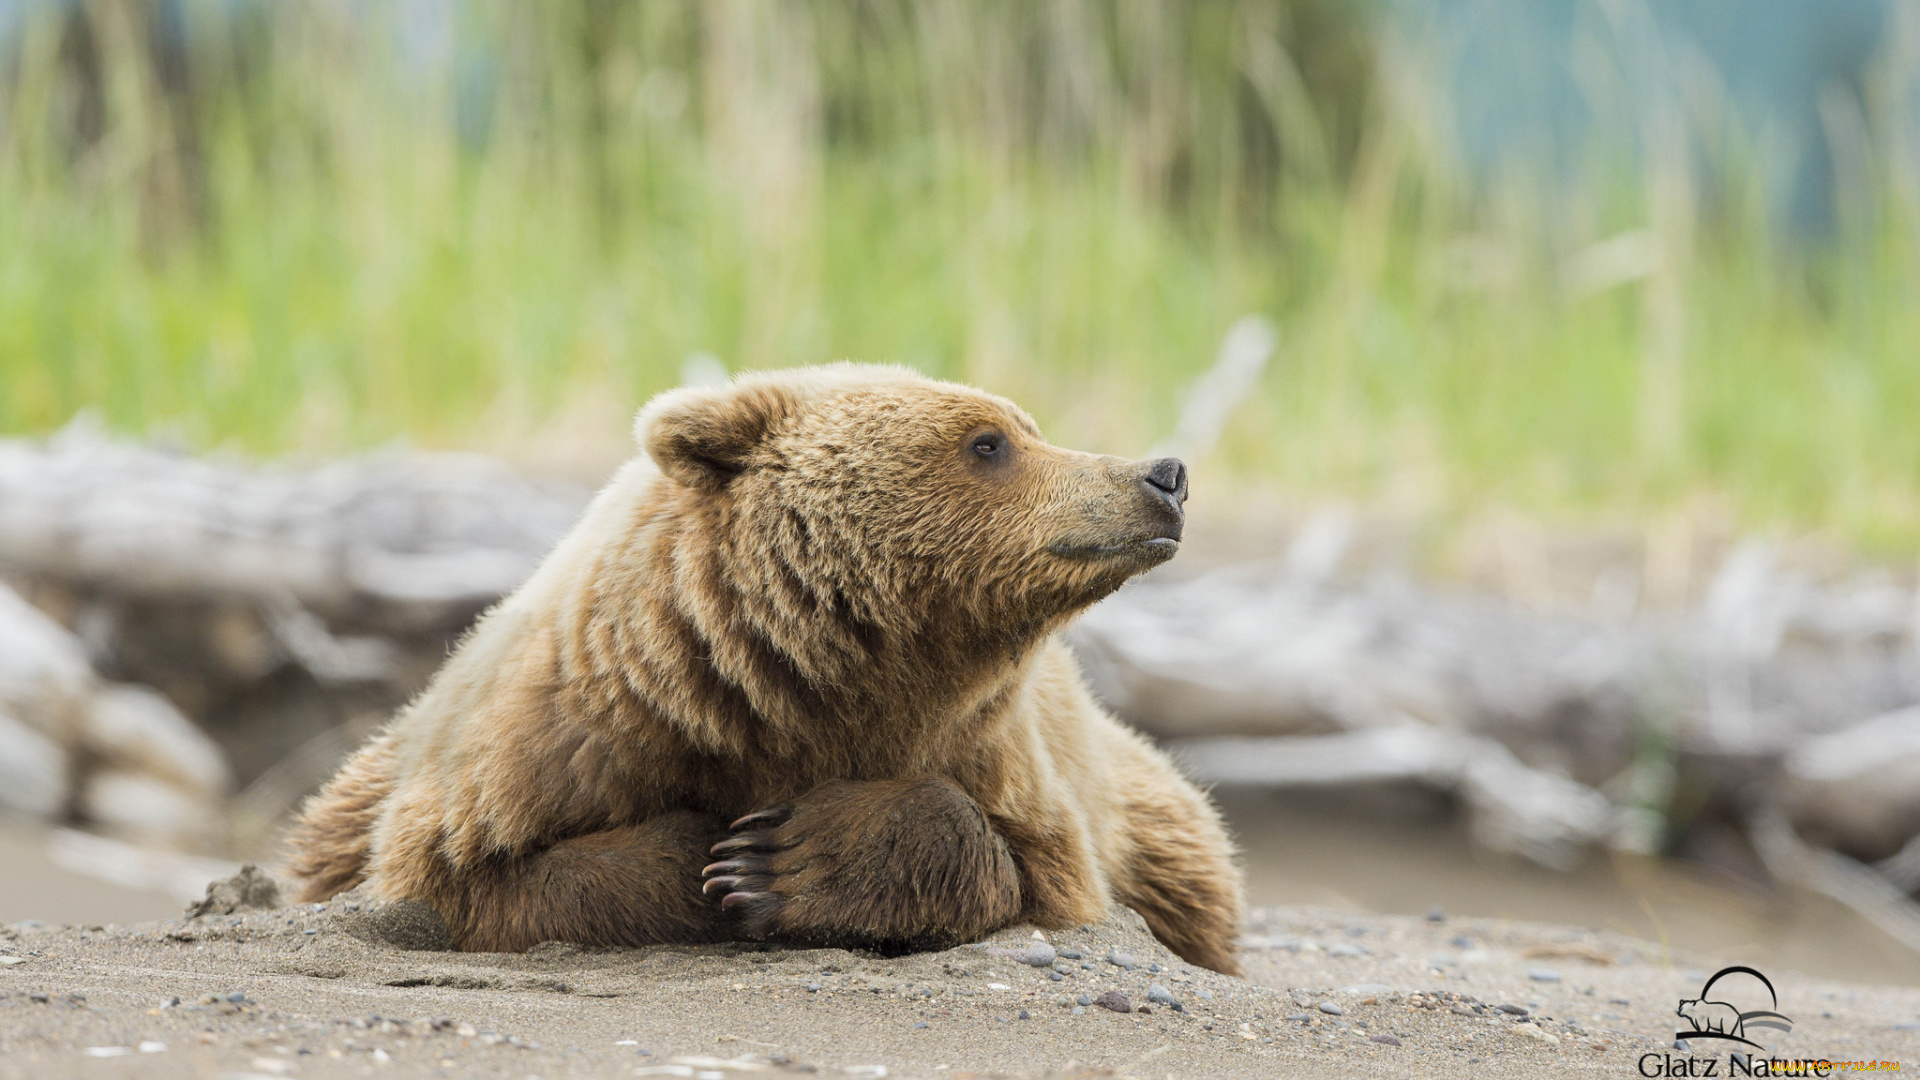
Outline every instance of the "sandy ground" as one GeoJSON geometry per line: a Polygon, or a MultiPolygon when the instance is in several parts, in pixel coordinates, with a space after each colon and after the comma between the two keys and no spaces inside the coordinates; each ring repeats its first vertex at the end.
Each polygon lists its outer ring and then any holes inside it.
{"type": "MultiPolygon", "coordinates": [[[[591,950],[551,943],[524,955],[463,954],[399,949],[405,924],[344,898],[325,905],[112,928],[0,928],[0,1077],[585,1077],[682,1076],[702,1080],[802,1072],[844,1077],[1079,1076],[1538,1076],[1542,1069],[1633,1077],[1643,1054],[1671,1054],[1676,1000],[1695,995],[1713,960],[1672,954],[1624,935],[1499,920],[1364,916],[1298,907],[1256,909],[1247,931],[1244,981],[1189,967],[1157,945],[1132,913],[1037,941],[1025,927],[955,950],[899,958],[754,946],[591,950]],[[1147,1012],[1076,1004],[1115,992],[1147,1012]],[[1154,985],[1181,1006],[1150,1002],[1154,985]]],[[[1778,1040],[1780,1056],[1920,1062],[1920,990],[1853,985],[1770,971],[1795,1030],[1778,1040]]]]}

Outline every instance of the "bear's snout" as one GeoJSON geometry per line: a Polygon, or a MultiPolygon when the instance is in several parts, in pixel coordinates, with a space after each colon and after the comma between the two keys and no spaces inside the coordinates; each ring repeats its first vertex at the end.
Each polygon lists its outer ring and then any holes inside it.
{"type": "Polygon", "coordinates": [[[1148,470],[1142,479],[1143,483],[1166,500],[1176,512],[1180,512],[1187,497],[1188,486],[1187,469],[1183,462],[1176,458],[1162,458],[1149,463],[1148,470]]]}
{"type": "Polygon", "coordinates": [[[1164,458],[1145,463],[1145,472],[1139,476],[1138,487],[1147,497],[1148,512],[1155,520],[1156,539],[1177,542],[1181,539],[1184,525],[1184,505],[1188,492],[1187,469],[1183,462],[1175,458],[1164,458]]]}

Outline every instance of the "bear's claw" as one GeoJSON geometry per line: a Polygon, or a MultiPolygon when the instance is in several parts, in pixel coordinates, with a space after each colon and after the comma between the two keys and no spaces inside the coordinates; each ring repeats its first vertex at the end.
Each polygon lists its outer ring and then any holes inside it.
{"type": "Polygon", "coordinates": [[[721,910],[738,912],[744,931],[759,937],[767,932],[782,903],[782,897],[772,892],[771,855],[779,848],[772,828],[784,822],[791,813],[791,806],[783,805],[757,811],[739,818],[729,827],[736,835],[712,845],[709,853],[718,860],[703,868],[703,892],[710,895],[719,893],[721,910]]]}
{"type": "Polygon", "coordinates": [[[743,829],[755,825],[776,825],[782,823],[791,813],[793,808],[789,803],[754,811],[739,818],[730,824],[729,831],[737,833],[743,829]]]}

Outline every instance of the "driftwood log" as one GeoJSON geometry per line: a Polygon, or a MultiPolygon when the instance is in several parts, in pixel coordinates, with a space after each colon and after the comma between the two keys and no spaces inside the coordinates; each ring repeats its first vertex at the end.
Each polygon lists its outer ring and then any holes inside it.
{"type": "MultiPolygon", "coordinates": [[[[1338,531],[1308,526],[1283,568],[1157,575],[1121,591],[1079,621],[1070,635],[1100,695],[1125,718],[1171,745],[1203,781],[1295,787],[1397,781],[1455,792],[1480,842],[1559,867],[1596,844],[1684,854],[1703,831],[1738,829],[1759,872],[1786,876],[1833,853],[1883,885],[1880,900],[1920,889],[1920,597],[1883,579],[1819,588],[1779,570],[1761,543],[1736,549],[1695,612],[1633,618],[1531,612],[1486,596],[1457,595],[1386,575],[1339,579],[1338,531]]],[[[524,577],[581,509],[587,492],[534,484],[483,458],[392,451],[306,468],[205,461],[118,441],[81,426],[44,441],[0,441],[0,572],[72,639],[60,656],[84,655],[87,680],[151,685],[218,740],[255,816],[271,817],[323,776],[353,739],[419,686],[472,617],[524,577]]],[[[70,795],[45,800],[84,817],[70,795]]],[[[16,728],[49,729],[15,714],[16,728]]]]}

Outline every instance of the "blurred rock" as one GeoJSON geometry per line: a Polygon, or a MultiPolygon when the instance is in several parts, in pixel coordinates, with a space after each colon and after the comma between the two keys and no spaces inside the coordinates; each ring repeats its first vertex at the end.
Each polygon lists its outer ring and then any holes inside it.
{"type": "Polygon", "coordinates": [[[203,848],[218,840],[224,832],[224,809],[217,800],[185,790],[165,780],[145,773],[105,770],[93,772],[81,783],[77,808],[83,820],[117,834],[189,848],[203,848]]]}
{"type": "Polygon", "coordinates": [[[79,704],[86,699],[97,682],[83,642],[0,582],[0,711],[63,743],[70,738],[79,715],[79,704]]]}
{"type": "Polygon", "coordinates": [[[222,752],[214,742],[158,692],[138,686],[105,686],[93,693],[82,732],[87,749],[115,769],[146,773],[207,801],[225,796],[231,785],[231,776],[222,752]]]}
{"type": "Polygon", "coordinates": [[[105,682],[93,671],[84,642],[0,583],[0,805],[47,821],[73,814],[132,836],[202,847],[224,833],[224,799],[231,786],[231,776],[220,748],[165,698],[149,688],[105,682]]]}
{"type": "Polygon", "coordinates": [[[1920,833],[1920,706],[1885,714],[1803,743],[1785,757],[1787,813],[1799,831],[1812,841],[1837,848],[1860,860],[1888,859],[1920,833]]]}
{"type": "Polygon", "coordinates": [[[67,801],[67,755],[63,748],[46,735],[0,711],[0,808],[42,819],[52,819],[62,812],[67,801]]]}

